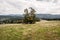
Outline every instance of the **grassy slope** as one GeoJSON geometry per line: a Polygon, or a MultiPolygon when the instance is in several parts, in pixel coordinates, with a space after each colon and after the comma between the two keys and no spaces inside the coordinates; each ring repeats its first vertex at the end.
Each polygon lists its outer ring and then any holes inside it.
{"type": "Polygon", "coordinates": [[[46,21],[41,21],[41,22],[34,24],[4,24],[0,25],[0,40],[60,40],[60,21],[48,21],[50,22],[46,21]]]}

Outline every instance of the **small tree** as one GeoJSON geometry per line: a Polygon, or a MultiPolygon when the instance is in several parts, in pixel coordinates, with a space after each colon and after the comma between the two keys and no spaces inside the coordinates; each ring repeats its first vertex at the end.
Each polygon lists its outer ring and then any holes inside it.
{"type": "Polygon", "coordinates": [[[31,23],[29,24],[35,23],[35,17],[36,19],[35,14],[36,11],[31,7],[29,8],[31,9],[30,13],[28,13],[28,9],[26,9],[24,10],[25,14],[24,19],[24,23],[31,23]]]}

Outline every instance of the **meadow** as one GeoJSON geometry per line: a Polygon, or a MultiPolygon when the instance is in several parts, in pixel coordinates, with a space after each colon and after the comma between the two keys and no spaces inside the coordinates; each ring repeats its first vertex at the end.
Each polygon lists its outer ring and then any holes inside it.
{"type": "Polygon", "coordinates": [[[0,40],[60,40],[60,21],[48,21],[42,20],[44,21],[37,22],[34,24],[0,24],[0,40]]]}

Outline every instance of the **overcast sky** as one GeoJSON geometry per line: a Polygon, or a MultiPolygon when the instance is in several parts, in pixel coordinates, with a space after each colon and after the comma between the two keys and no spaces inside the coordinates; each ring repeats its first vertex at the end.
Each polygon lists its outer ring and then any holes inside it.
{"type": "Polygon", "coordinates": [[[33,7],[36,11],[36,13],[49,14],[60,14],[60,0],[0,0],[0,14],[23,14],[24,12],[25,7],[26,8],[33,7]]]}

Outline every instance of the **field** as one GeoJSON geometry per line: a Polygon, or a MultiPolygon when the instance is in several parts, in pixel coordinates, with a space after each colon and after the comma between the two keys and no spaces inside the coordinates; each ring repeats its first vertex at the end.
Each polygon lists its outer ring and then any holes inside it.
{"type": "Polygon", "coordinates": [[[35,24],[0,24],[0,40],[60,40],[60,21],[48,21],[42,20],[44,21],[38,22],[35,24]]]}

